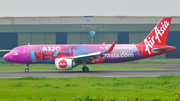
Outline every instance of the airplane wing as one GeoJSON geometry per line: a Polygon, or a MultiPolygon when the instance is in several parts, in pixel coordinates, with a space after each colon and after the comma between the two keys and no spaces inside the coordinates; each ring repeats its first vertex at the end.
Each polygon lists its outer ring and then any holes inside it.
{"type": "Polygon", "coordinates": [[[98,58],[103,59],[105,53],[109,53],[113,50],[115,45],[117,42],[117,40],[115,40],[111,46],[110,45],[109,49],[104,52],[100,53],[102,52],[96,52],[83,55],[80,55],[72,57],[72,59],[74,59],[76,61],[81,61],[86,60],[86,61],[94,63],[93,59],[94,60],[98,61],[97,57],[98,58]]]}

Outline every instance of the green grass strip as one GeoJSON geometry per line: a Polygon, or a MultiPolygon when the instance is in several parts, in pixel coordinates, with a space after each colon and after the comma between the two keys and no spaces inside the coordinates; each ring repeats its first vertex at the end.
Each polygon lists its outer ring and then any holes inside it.
{"type": "Polygon", "coordinates": [[[81,77],[59,78],[39,78],[29,77],[5,79],[0,79],[1,84],[0,85],[0,100],[3,101],[37,101],[41,100],[46,101],[179,101],[180,99],[180,76],[175,76],[170,76],[148,77],[81,77]]]}

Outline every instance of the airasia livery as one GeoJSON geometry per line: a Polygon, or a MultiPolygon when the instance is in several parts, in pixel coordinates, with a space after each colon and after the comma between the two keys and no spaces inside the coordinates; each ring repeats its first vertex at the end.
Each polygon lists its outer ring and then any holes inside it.
{"type": "Polygon", "coordinates": [[[84,72],[88,72],[89,70],[86,64],[105,63],[113,63],[130,61],[147,58],[150,57],[166,53],[175,50],[175,47],[166,45],[166,42],[171,22],[172,17],[164,17],[155,27],[150,33],[141,43],[135,44],[116,44],[117,40],[116,40],[111,44],[106,44],[106,41],[102,44],[96,44],[76,45],[72,44],[62,45],[27,45],[16,47],[13,49],[8,53],[3,56],[3,59],[9,62],[27,64],[27,66],[25,70],[25,72],[29,72],[29,64],[44,63],[54,63],[57,70],[64,70],[71,69],[77,66],[78,65],[83,65],[82,69],[84,72]]]}

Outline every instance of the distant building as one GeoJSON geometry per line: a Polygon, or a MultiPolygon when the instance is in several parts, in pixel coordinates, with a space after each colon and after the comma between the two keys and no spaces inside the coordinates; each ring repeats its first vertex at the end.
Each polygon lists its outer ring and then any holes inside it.
{"type": "MultiPolygon", "coordinates": [[[[95,31],[96,33],[93,39],[93,44],[101,44],[106,41],[107,44],[111,44],[114,40],[118,40],[118,44],[122,44],[137,43],[141,42],[161,19],[163,17],[153,17],[121,16],[66,16],[62,16],[58,17],[4,17],[0,18],[0,49],[11,49],[17,46],[22,45],[27,45],[28,43],[33,44],[88,44],[92,43],[91,37],[89,33],[91,31],[95,31]]],[[[176,51],[155,57],[153,58],[162,58],[160,59],[169,58],[180,58],[180,21],[180,17],[173,17],[168,38],[167,41],[167,45],[171,45],[176,47],[176,51]]],[[[1,53],[0,56],[1,58],[4,53],[1,53]]]]}

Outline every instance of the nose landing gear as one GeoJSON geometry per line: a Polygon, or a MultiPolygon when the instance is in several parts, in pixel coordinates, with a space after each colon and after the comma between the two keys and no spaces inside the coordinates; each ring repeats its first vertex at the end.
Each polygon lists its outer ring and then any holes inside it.
{"type": "Polygon", "coordinates": [[[25,71],[27,73],[29,72],[29,68],[28,70],[29,67],[29,64],[27,64],[25,71]]]}

